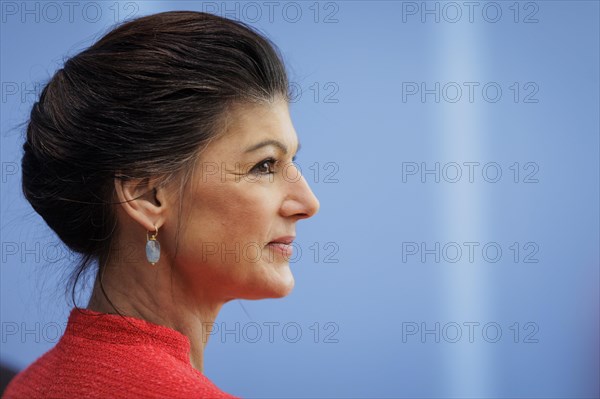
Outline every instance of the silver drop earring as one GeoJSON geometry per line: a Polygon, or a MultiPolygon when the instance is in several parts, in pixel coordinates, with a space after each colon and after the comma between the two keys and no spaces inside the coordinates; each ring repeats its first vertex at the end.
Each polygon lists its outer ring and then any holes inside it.
{"type": "Polygon", "coordinates": [[[148,262],[154,266],[158,261],[160,257],[160,244],[157,239],[158,232],[158,228],[154,225],[155,231],[149,235],[147,231],[146,255],[148,262]]]}

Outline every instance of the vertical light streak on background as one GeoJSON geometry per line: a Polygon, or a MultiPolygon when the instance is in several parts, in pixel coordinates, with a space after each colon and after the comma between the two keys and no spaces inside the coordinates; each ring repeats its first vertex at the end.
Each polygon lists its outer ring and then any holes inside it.
{"type": "MultiPolygon", "coordinates": [[[[455,322],[461,326],[463,335],[457,344],[446,344],[442,336],[445,364],[444,370],[447,397],[481,396],[494,391],[491,359],[481,335],[481,327],[489,321],[490,305],[488,295],[490,286],[485,265],[481,257],[481,249],[486,240],[486,216],[490,211],[482,188],[481,165],[475,170],[474,183],[469,183],[468,171],[462,162],[486,162],[484,135],[485,124],[482,106],[481,88],[486,81],[483,69],[485,52],[480,39],[483,35],[481,21],[470,23],[464,21],[454,24],[441,21],[439,28],[440,35],[437,48],[439,63],[433,80],[440,81],[440,91],[447,82],[455,82],[462,87],[462,98],[454,104],[440,97],[437,132],[439,147],[433,152],[439,155],[440,169],[446,162],[456,162],[462,167],[462,177],[458,183],[448,183],[441,177],[438,203],[441,214],[440,249],[448,242],[456,242],[463,250],[461,260],[456,263],[448,263],[441,259],[442,290],[441,295],[444,319],[439,321],[442,328],[445,323],[455,322]],[[468,263],[469,256],[463,243],[469,241],[482,242],[475,250],[475,263],[468,263]],[[475,88],[474,103],[469,102],[468,89],[463,83],[476,81],[482,84],[475,88]],[[475,327],[474,342],[469,342],[469,331],[463,322],[480,322],[479,326],[475,327]]],[[[454,329],[448,329],[448,337],[454,338],[454,329]]],[[[455,91],[450,88],[448,97],[454,96],[455,91]]],[[[449,178],[454,176],[454,169],[449,169],[449,178]]],[[[431,94],[427,101],[433,100],[431,94]]]]}

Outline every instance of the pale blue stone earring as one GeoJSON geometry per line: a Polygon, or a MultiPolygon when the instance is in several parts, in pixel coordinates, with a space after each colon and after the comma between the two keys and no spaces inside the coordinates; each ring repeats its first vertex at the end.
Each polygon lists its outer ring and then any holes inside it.
{"type": "Polygon", "coordinates": [[[146,254],[148,262],[154,266],[158,261],[160,257],[160,244],[156,239],[158,232],[158,228],[154,225],[155,232],[150,235],[147,233],[146,254]]]}

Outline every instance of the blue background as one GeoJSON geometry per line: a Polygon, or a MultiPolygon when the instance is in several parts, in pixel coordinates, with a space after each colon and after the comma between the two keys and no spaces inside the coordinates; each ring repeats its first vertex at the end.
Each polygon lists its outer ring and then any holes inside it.
{"type": "MultiPolygon", "coordinates": [[[[210,339],[205,355],[205,374],[225,391],[244,397],[549,397],[590,398],[599,396],[599,263],[599,36],[600,9],[598,1],[476,2],[471,19],[465,2],[338,1],[264,2],[77,2],[71,16],[64,2],[3,2],[1,32],[2,131],[1,234],[1,361],[19,370],[56,344],[70,309],[61,291],[71,259],[20,194],[21,124],[44,83],[68,57],[84,49],[125,18],[178,9],[208,11],[246,22],[264,32],[283,52],[297,94],[290,109],[302,146],[297,160],[322,205],[318,216],[298,224],[297,256],[292,263],[297,285],[289,296],[280,300],[234,301],[225,306],[216,322],[222,328],[210,339]],[[469,161],[475,170],[469,180],[469,161]]],[[[87,290],[78,303],[85,307],[87,290]]]]}

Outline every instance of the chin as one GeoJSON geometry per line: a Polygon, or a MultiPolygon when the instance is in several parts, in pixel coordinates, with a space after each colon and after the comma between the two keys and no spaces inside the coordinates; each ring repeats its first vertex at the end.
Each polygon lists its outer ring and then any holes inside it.
{"type": "Polygon", "coordinates": [[[274,293],[273,297],[278,298],[284,297],[291,293],[295,285],[295,280],[292,272],[288,264],[283,270],[279,270],[279,272],[277,275],[277,281],[273,283],[274,293]]]}
{"type": "Polygon", "coordinates": [[[277,275],[276,279],[270,279],[269,282],[261,285],[260,289],[256,289],[257,285],[254,285],[254,289],[247,295],[245,295],[243,299],[257,299],[280,298],[284,297],[290,294],[295,285],[295,280],[290,270],[288,273],[280,274],[277,275]]]}
{"type": "Polygon", "coordinates": [[[293,275],[286,284],[282,284],[277,291],[276,295],[272,297],[277,298],[281,298],[286,296],[290,294],[293,289],[295,285],[295,281],[293,277],[293,275]]]}

